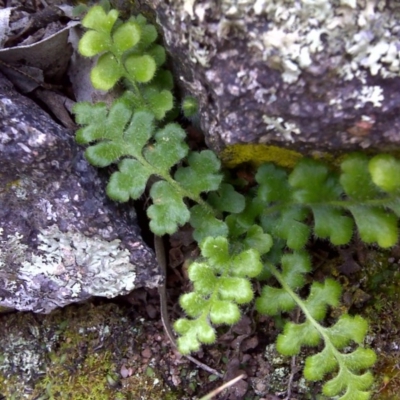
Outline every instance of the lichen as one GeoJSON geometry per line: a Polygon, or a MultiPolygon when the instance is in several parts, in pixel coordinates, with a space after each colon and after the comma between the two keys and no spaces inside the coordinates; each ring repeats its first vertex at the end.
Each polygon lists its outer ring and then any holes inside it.
{"type": "MultiPolygon", "coordinates": [[[[266,124],[266,131],[271,131],[272,130],[276,132],[278,136],[283,136],[289,143],[294,141],[292,134],[296,134],[296,135],[300,134],[300,130],[295,123],[287,121],[285,122],[283,118],[281,117],[276,118],[272,118],[264,114],[263,120],[266,124]]],[[[262,143],[262,138],[260,140],[262,143]]]]}
{"type": "MultiPolygon", "coordinates": [[[[397,49],[399,43],[398,34],[398,25],[399,9],[395,6],[389,7],[383,1],[367,0],[305,0],[301,1],[293,0],[282,0],[274,2],[264,0],[246,1],[246,12],[251,4],[255,15],[265,15],[268,19],[269,28],[260,39],[254,39],[249,45],[262,52],[265,61],[276,68],[282,69],[284,81],[291,83],[295,82],[302,71],[307,71],[314,61],[319,59],[319,54],[343,54],[344,56],[337,60],[335,71],[345,79],[362,78],[362,70],[367,69],[373,76],[378,74],[385,78],[398,76],[400,72],[400,60],[397,49]]],[[[222,3],[227,7],[231,7],[231,1],[227,0],[222,3]]]]}
{"type": "MultiPolygon", "coordinates": [[[[25,281],[24,285],[17,285],[15,279],[8,279],[5,283],[4,288],[14,294],[14,298],[6,298],[3,305],[25,310],[30,303],[37,312],[48,312],[57,306],[61,306],[71,303],[73,298],[86,299],[91,296],[101,296],[111,298],[121,294],[129,292],[135,288],[136,270],[134,265],[130,263],[130,251],[120,246],[120,240],[116,239],[109,242],[97,235],[87,236],[77,231],[61,232],[57,225],[51,225],[37,234],[37,249],[30,249],[25,243],[25,238],[18,232],[8,236],[1,241],[0,256],[0,267],[11,276],[16,276],[19,281],[25,281]],[[52,292],[47,294],[48,300],[42,298],[40,305],[33,306],[33,302],[38,301],[35,297],[35,291],[40,289],[41,282],[46,282],[52,292]]],[[[0,230],[0,239],[4,233],[0,230]]]]}
{"type": "Polygon", "coordinates": [[[22,236],[17,232],[14,234],[7,235],[7,237],[3,239],[3,228],[0,228],[0,240],[1,245],[0,250],[0,269],[3,268],[11,263],[20,263],[24,261],[25,257],[25,253],[27,249],[27,245],[21,243],[22,236]]]}
{"type": "MultiPolygon", "coordinates": [[[[90,280],[85,280],[84,276],[78,273],[75,280],[75,284],[81,286],[81,289],[94,296],[114,297],[124,291],[131,291],[134,287],[135,275],[135,268],[129,261],[129,250],[120,248],[120,240],[116,239],[110,242],[105,241],[98,237],[88,237],[79,232],[61,232],[55,224],[38,235],[40,254],[32,254],[31,258],[22,263],[21,274],[43,274],[51,276],[57,281],[57,276],[66,272],[68,266],[75,264],[81,267],[90,280]]],[[[71,287],[72,291],[77,290],[71,287]]]]}

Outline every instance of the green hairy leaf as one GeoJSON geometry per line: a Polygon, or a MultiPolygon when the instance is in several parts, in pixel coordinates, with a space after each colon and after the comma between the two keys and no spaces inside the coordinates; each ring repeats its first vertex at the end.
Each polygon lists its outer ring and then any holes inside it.
{"type": "Polygon", "coordinates": [[[373,182],[381,189],[386,192],[392,192],[400,190],[400,176],[399,174],[400,164],[399,160],[396,160],[393,156],[381,154],[374,157],[369,163],[369,171],[371,175],[373,182]]]}
{"type": "Polygon", "coordinates": [[[224,211],[232,213],[239,213],[244,210],[245,204],[245,200],[244,196],[237,192],[235,190],[231,184],[222,183],[218,191],[211,193],[208,197],[208,203],[215,209],[220,211],[224,211]]]}
{"type": "Polygon", "coordinates": [[[382,209],[376,207],[354,206],[349,207],[349,208],[356,222],[361,239],[366,243],[372,243],[377,242],[381,247],[385,248],[393,246],[397,242],[398,236],[398,220],[397,216],[382,209]]]}
{"type": "Polygon", "coordinates": [[[126,22],[120,26],[116,29],[112,36],[115,52],[122,55],[125,51],[129,50],[133,47],[140,41],[141,35],[141,30],[137,23],[131,22],[126,22]]]}
{"type": "Polygon", "coordinates": [[[373,199],[379,195],[379,191],[372,181],[368,168],[369,161],[366,155],[357,153],[352,155],[347,156],[341,165],[342,173],[340,177],[340,182],[347,195],[353,199],[364,200],[373,199]]]}
{"type": "Polygon", "coordinates": [[[199,153],[191,153],[187,159],[188,167],[180,167],[175,174],[175,180],[187,190],[197,195],[204,191],[217,190],[221,184],[222,176],[220,173],[220,162],[214,153],[208,150],[205,150],[199,153]]]}
{"type": "MultiPolygon", "coordinates": [[[[184,141],[185,133],[179,125],[172,123],[166,125],[161,129],[155,129],[155,117],[150,111],[139,111],[132,113],[129,102],[125,99],[115,101],[108,112],[104,104],[90,107],[86,102],[79,105],[75,108],[78,121],[85,125],[77,133],[77,140],[81,143],[91,144],[85,152],[86,158],[93,164],[100,167],[104,167],[114,163],[118,163],[118,170],[112,174],[107,188],[107,194],[113,199],[119,201],[126,201],[139,198],[143,194],[148,180],[153,174],[166,181],[156,182],[152,187],[149,194],[154,203],[148,208],[147,213],[150,219],[150,227],[154,233],[161,235],[175,232],[179,226],[184,225],[191,217],[189,210],[184,201],[184,197],[197,197],[203,189],[212,189],[216,187],[215,179],[220,180],[220,174],[217,174],[218,162],[210,172],[209,179],[197,185],[197,190],[194,194],[174,181],[170,175],[171,168],[188,154],[188,147],[184,141]],[[88,118],[82,113],[88,113],[98,118],[88,118]],[[206,182],[212,186],[207,188],[206,182]]],[[[205,158],[210,161],[208,153],[203,152],[196,156],[192,154],[190,160],[205,158]]],[[[186,168],[185,173],[192,176],[198,174],[198,167],[194,161],[196,170],[192,171],[190,166],[186,168]]],[[[200,213],[209,212],[200,208],[200,213]]]]}
{"type": "Polygon", "coordinates": [[[276,345],[279,352],[287,356],[292,356],[298,354],[303,346],[314,347],[324,343],[324,349],[313,356],[307,357],[303,375],[308,379],[315,381],[324,379],[326,374],[337,372],[337,376],[323,385],[323,393],[330,396],[340,395],[339,399],[346,398],[369,398],[370,394],[369,389],[373,381],[372,375],[368,371],[363,375],[358,374],[363,370],[372,367],[377,357],[372,350],[359,347],[351,353],[343,353],[339,351],[353,342],[361,346],[364,340],[368,327],[366,321],[358,316],[353,317],[345,314],[341,316],[336,324],[327,328],[320,324],[325,318],[328,306],[336,307],[339,303],[341,287],[336,281],[328,279],[323,283],[313,282],[308,297],[304,300],[300,298],[295,289],[300,289],[304,284],[300,278],[310,270],[304,253],[293,253],[289,259],[285,254],[282,259],[286,258],[285,262],[282,261],[282,273],[274,267],[270,266],[271,271],[283,288],[264,287],[260,298],[256,300],[257,311],[271,315],[284,311],[291,311],[297,306],[302,310],[306,319],[305,322],[299,323],[287,322],[284,327],[283,333],[278,336],[276,345]],[[353,383],[361,376],[367,376],[361,385],[353,383]],[[303,257],[303,267],[295,267],[300,264],[303,257]]]}
{"type": "MultiPolygon", "coordinates": [[[[91,80],[94,88],[106,91],[112,89],[121,78],[126,78],[134,84],[150,82],[154,77],[158,68],[162,66],[166,60],[165,51],[161,46],[153,43],[157,38],[157,32],[154,26],[147,23],[145,18],[139,17],[123,23],[113,29],[118,17],[118,13],[115,9],[107,12],[100,6],[93,6],[83,20],[82,25],[90,30],[85,33],[79,43],[78,50],[83,56],[90,57],[101,54],[96,65],[91,72],[91,80]]],[[[156,108],[165,98],[158,101],[153,98],[156,108]]]]}
{"type": "Polygon", "coordinates": [[[292,193],[292,198],[299,203],[317,203],[323,201],[327,201],[338,198],[341,195],[342,191],[337,178],[334,174],[330,174],[328,168],[324,165],[316,161],[309,159],[302,159],[297,165],[290,175],[288,180],[290,185],[294,189],[292,193]]]}
{"type": "Polygon", "coordinates": [[[81,54],[87,57],[92,57],[96,55],[105,51],[109,50],[112,44],[110,35],[108,33],[95,31],[86,32],[79,43],[79,50],[81,54]]]}
{"type": "Polygon", "coordinates": [[[305,281],[304,278],[304,274],[310,272],[311,268],[310,260],[308,254],[302,251],[301,251],[283,255],[281,260],[282,272],[282,276],[288,286],[292,289],[296,289],[304,286],[305,281]]]}
{"type": "Polygon", "coordinates": [[[213,324],[227,324],[232,325],[239,321],[241,314],[239,307],[236,304],[229,301],[215,300],[210,309],[210,319],[213,324]]]}
{"type": "Polygon", "coordinates": [[[370,399],[370,394],[368,391],[373,382],[373,377],[370,372],[360,375],[350,373],[347,369],[343,368],[335,378],[329,381],[324,385],[323,390],[324,394],[331,397],[340,395],[339,400],[363,399],[370,399]]]}
{"type": "Polygon", "coordinates": [[[326,279],[323,283],[314,282],[311,287],[310,293],[305,303],[308,311],[315,320],[321,321],[325,318],[328,305],[329,306],[337,306],[339,303],[339,298],[341,294],[341,288],[340,284],[335,281],[330,279],[326,279]]]}
{"type": "MultiPolygon", "coordinates": [[[[283,255],[281,261],[282,273],[282,278],[290,289],[298,289],[305,285],[305,274],[311,271],[311,267],[309,257],[305,252],[297,252],[295,253],[283,255]]],[[[273,316],[281,312],[291,311],[295,307],[296,303],[290,294],[283,288],[277,288],[267,285],[263,287],[261,295],[256,301],[256,308],[260,313],[273,316]]]]}
{"type": "MultiPolygon", "coordinates": [[[[261,255],[269,252],[272,247],[273,243],[273,239],[270,235],[265,233],[259,225],[253,225],[247,229],[246,235],[243,241],[246,247],[257,250],[257,252],[261,255]]],[[[249,264],[248,263],[246,267],[247,269],[249,264]]],[[[248,261],[251,262],[253,261],[248,261]]]]}
{"type": "Polygon", "coordinates": [[[188,154],[188,145],[184,142],[185,134],[182,128],[176,124],[170,123],[162,129],[157,131],[154,136],[154,142],[152,145],[145,147],[143,152],[146,159],[150,164],[165,172],[169,172],[170,168],[188,154]]]}
{"type": "Polygon", "coordinates": [[[291,207],[283,208],[282,212],[269,215],[261,215],[261,225],[266,232],[271,232],[274,236],[285,240],[289,248],[295,250],[303,249],[309,238],[310,234],[310,227],[304,222],[308,215],[307,209],[295,206],[291,207]]]}
{"type": "Polygon", "coordinates": [[[131,108],[138,110],[148,111],[152,113],[156,120],[161,120],[165,117],[166,113],[173,108],[173,97],[171,92],[171,88],[165,89],[165,83],[163,80],[160,85],[153,85],[154,81],[151,82],[149,87],[144,88],[143,91],[142,96],[138,96],[134,93],[127,91],[121,96],[129,102],[131,108]]]}
{"type": "Polygon", "coordinates": [[[182,354],[188,354],[191,352],[200,350],[201,343],[207,344],[211,344],[215,342],[216,338],[215,331],[205,318],[199,318],[194,320],[184,319],[180,319],[175,322],[174,327],[175,331],[181,335],[177,341],[177,345],[179,349],[182,354]]]}
{"type": "Polygon", "coordinates": [[[301,346],[316,346],[320,343],[321,339],[320,335],[316,328],[308,321],[301,324],[296,324],[288,322],[284,328],[284,332],[278,336],[277,343],[277,350],[282,354],[288,356],[292,356],[300,353],[301,346]]]}
{"type": "Polygon", "coordinates": [[[343,314],[336,323],[336,324],[329,328],[328,333],[330,339],[336,348],[341,349],[348,345],[352,341],[356,342],[356,343],[361,345],[363,342],[368,329],[368,325],[366,321],[359,316],[355,316],[353,317],[347,314],[343,314]]]}
{"type": "Polygon", "coordinates": [[[272,164],[265,164],[259,168],[257,173],[255,177],[257,182],[259,183],[258,196],[263,202],[268,203],[278,201],[286,201],[290,199],[290,188],[288,182],[288,176],[286,172],[282,169],[277,167],[272,164]]]}
{"type": "Polygon", "coordinates": [[[128,57],[125,62],[125,67],[128,72],[133,79],[138,82],[143,83],[149,82],[154,76],[157,66],[155,61],[150,55],[146,55],[138,56],[133,55],[128,57]]]}
{"type": "Polygon", "coordinates": [[[354,222],[349,216],[345,215],[343,211],[335,208],[324,206],[313,206],[311,207],[314,217],[314,231],[317,236],[321,238],[329,238],[334,245],[343,245],[349,242],[353,234],[354,222]]]}
{"type": "Polygon", "coordinates": [[[188,118],[194,117],[198,112],[199,110],[199,106],[198,101],[195,97],[191,96],[186,96],[188,97],[185,97],[182,103],[182,111],[185,117],[188,118]]]}
{"type": "Polygon", "coordinates": [[[228,232],[228,228],[225,222],[215,217],[215,215],[206,210],[202,207],[198,205],[191,207],[190,214],[190,223],[194,229],[193,237],[199,244],[205,239],[209,237],[227,236],[228,232]]]}
{"type": "Polygon", "coordinates": [[[254,297],[252,286],[246,277],[257,276],[261,271],[262,265],[259,253],[253,249],[246,250],[238,254],[230,254],[229,245],[227,238],[221,237],[208,237],[200,245],[201,251],[205,261],[192,263],[189,268],[189,279],[193,282],[194,294],[182,296],[180,303],[185,312],[195,320],[180,319],[175,325],[176,331],[181,334],[178,343],[179,350],[184,354],[190,349],[198,349],[199,343],[203,341],[200,334],[202,328],[207,327],[198,321],[209,318],[212,324],[233,324],[239,321],[241,314],[238,305],[249,303],[254,297]],[[202,312],[200,313],[195,302],[203,305],[202,312]]]}
{"type": "Polygon", "coordinates": [[[288,177],[283,170],[269,164],[261,167],[255,177],[260,184],[257,195],[259,199],[265,202],[266,207],[260,217],[260,221],[264,230],[286,241],[288,247],[294,250],[302,249],[308,240],[310,232],[307,219],[312,214],[314,222],[314,232],[317,237],[330,240],[334,245],[344,245],[350,241],[355,227],[365,243],[377,243],[384,248],[392,246],[397,242],[398,236],[397,224],[400,213],[400,203],[395,196],[400,191],[400,180],[399,175],[400,162],[390,155],[378,155],[370,160],[364,155],[357,153],[346,157],[341,165],[341,173],[332,172],[320,162],[308,159],[301,160],[288,177]]]}
{"type": "Polygon", "coordinates": [[[282,312],[287,312],[295,309],[296,303],[292,297],[287,292],[282,289],[269,286],[264,286],[262,290],[261,296],[257,298],[255,303],[257,311],[263,314],[267,315],[274,316],[282,312]]]}
{"type": "Polygon", "coordinates": [[[107,186],[107,195],[113,200],[121,202],[125,202],[129,200],[129,198],[136,199],[142,195],[145,189],[148,180],[152,173],[151,169],[147,168],[137,161],[130,159],[123,159],[118,166],[119,171],[113,173],[107,186]]]}
{"type": "Polygon", "coordinates": [[[101,6],[97,5],[90,8],[88,12],[82,21],[82,25],[86,28],[95,30],[101,32],[110,34],[111,31],[118,17],[118,10],[112,10],[107,13],[105,11],[101,6]]]}
{"type": "Polygon", "coordinates": [[[163,182],[157,182],[151,187],[150,195],[153,200],[153,204],[147,209],[147,214],[151,220],[150,223],[150,229],[157,235],[161,236],[167,233],[171,234],[177,231],[179,225],[183,225],[189,220],[190,216],[189,211],[180,194],[176,192],[174,188],[169,183],[161,181],[163,182]]]}

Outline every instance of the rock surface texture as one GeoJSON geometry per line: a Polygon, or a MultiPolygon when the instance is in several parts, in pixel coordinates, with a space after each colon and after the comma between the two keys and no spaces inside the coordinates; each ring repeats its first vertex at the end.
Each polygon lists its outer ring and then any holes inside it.
{"type": "Polygon", "coordinates": [[[146,0],[156,13],[181,86],[186,94],[192,94],[200,100],[202,126],[210,146],[218,151],[227,145],[238,143],[265,143],[288,147],[304,153],[316,151],[345,151],[357,149],[390,150],[400,146],[400,6],[397,1],[365,0],[220,0],[183,0],[168,2],[161,0],[146,0]]]}
{"type": "Polygon", "coordinates": [[[131,209],[118,207],[106,198],[104,180],[99,176],[99,172],[84,160],[81,149],[74,143],[73,133],[56,124],[45,112],[29,99],[17,93],[4,77],[0,75],[0,179],[1,183],[0,200],[0,306],[25,311],[29,310],[40,313],[47,313],[54,309],[95,296],[114,297],[128,292],[137,287],[156,287],[161,278],[152,251],[145,245],[140,237],[135,215],[131,209]]]}

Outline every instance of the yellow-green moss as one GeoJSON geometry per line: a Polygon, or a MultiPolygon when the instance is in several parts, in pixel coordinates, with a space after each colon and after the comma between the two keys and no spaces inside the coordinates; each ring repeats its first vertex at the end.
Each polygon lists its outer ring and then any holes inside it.
{"type": "MultiPolygon", "coordinates": [[[[285,168],[292,169],[304,155],[296,151],[282,147],[274,146],[276,145],[256,144],[247,143],[249,144],[235,144],[226,147],[218,154],[224,166],[228,168],[234,168],[242,164],[249,164],[255,168],[257,168],[264,163],[271,162],[277,165],[285,168]]],[[[319,151],[310,151],[307,156],[324,162],[333,167],[338,167],[349,152],[335,152],[331,153],[319,151]]],[[[387,153],[400,158],[400,150],[388,149],[387,153]]],[[[366,154],[372,156],[377,152],[365,151],[366,154]]]]}
{"type": "Polygon", "coordinates": [[[295,151],[275,146],[262,144],[235,144],[225,148],[219,155],[224,165],[229,168],[233,168],[244,163],[249,163],[257,167],[262,164],[268,162],[273,162],[280,166],[288,168],[293,168],[302,157],[302,155],[295,151]]]}
{"type": "Polygon", "coordinates": [[[19,313],[1,316],[0,327],[0,393],[8,400],[18,399],[67,400],[104,400],[157,399],[174,400],[183,398],[180,393],[172,390],[166,384],[158,369],[154,365],[153,376],[146,375],[145,362],[139,357],[134,356],[138,353],[131,347],[140,348],[146,345],[149,336],[142,333],[143,329],[139,321],[132,322],[128,316],[126,308],[111,304],[94,305],[86,304],[80,306],[76,305],[57,310],[46,316],[27,313],[19,313]],[[122,379],[120,372],[122,364],[134,371],[131,376],[122,379]],[[25,353],[26,364],[31,360],[29,365],[22,365],[25,361],[19,362],[20,358],[14,356],[19,352],[25,353]],[[26,379],[27,373],[32,379],[31,383],[26,379]]]}

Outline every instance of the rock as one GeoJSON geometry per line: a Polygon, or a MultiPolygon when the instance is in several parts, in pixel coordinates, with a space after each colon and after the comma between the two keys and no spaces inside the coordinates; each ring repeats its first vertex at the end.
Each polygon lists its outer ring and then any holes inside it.
{"type": "Polygon", "coordinates": [[[159,0],[145,1],[157,14],[179,83],[184,93],[193,95],[199,99],[201,111],[201,126],[211,147],[218,151],[229,145],[240,143],[259,143],[289,148],[305,154],[318,151],[339,152],[358,149],[381,151],[396,149],[400,143],[400,56],[400,5],[393,1],[382,2],[347,0],[306,0],[299,2],[283,0],[274,1],[264,0],[232,1],[186,0],[171,2],[159,0]]]}
{"type": "Polygon", "coordinates": [[[105,197],[105,182],[98,170],[88,164],[83,157],[83,150],[74,143],[74,133],[58,125],[34,102],[18,93],[4,76],[0,76],[0,183],[0,307],[39,313],[48,313],[54,309],[95,296],[113,297],[128,293],[136,287],[156,287],[161,278],[153,253],[144,243],[140,236],[135,213],[131,207],[120,207],[105,197]]]}

